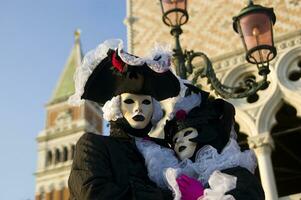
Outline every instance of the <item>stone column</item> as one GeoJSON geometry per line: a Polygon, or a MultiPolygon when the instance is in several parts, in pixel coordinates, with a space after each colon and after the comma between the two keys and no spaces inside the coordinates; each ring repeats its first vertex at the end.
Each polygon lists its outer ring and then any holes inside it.
{"type": "Polygon", "coordinates": [[[271,152],[274,147],[274,143],[270,133],[266,132],[267,133],[262,133],[256,136],[250,137],[248,139],[249,147],[253,149],[255,152],[257,158],[259,170],[260,172],[261,181],[265,194],[265,196],[266,200],[274,200],[278,199],[278,195],[276,185],[274,173],[272,165],[271,156],[271,152]]]}

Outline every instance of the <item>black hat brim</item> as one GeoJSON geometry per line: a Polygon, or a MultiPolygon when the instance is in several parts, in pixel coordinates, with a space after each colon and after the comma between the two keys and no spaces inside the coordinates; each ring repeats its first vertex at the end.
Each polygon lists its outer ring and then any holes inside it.
{"type": "Polygon", "coordinates": [[[137,89],[133,91],[131,88],[137,88],[137,85],[135,85],[135,81],[129,81],[125,74],[122,74],[112,68],[111,56],[108,52],[108,56],[101,61],[89,77],[86,83],[84,88],[84,92],[81,98],[104,104],[113,97],[117,95],[125,92],[149,95],[159,101],[172,97],[178,96],[180,89],[180,85],[179,81],[175,75],[169,70],[163,73],[158,73],[149,68],[146,64],[137,66],[128,66],[128,71],[131,72],[137,73],[143,76],[143,84],[139,90],[137,89]],[[122,91],[119,87],[123,87],[122,91]]]}

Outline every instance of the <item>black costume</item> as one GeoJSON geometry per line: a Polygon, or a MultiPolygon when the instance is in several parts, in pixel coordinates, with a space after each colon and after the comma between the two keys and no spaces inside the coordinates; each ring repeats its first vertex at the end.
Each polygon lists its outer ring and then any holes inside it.
{"type": "Polygon", "coordinates": [[[71,200],[87,200],[93,199],[102,200],[100,199],[115,200],[121,199],[128,200],[134,199],[141,200],[150,200],[173,199],[170,191],[157,188],[154,183],[149,180],[146,168],[144,164],[144,159],[136,147],[134,139],[125,135],[122,137],[107,137],[98,135],[91,133],[86,133],[81,137],[76,146],[75,156],[69,180],[70,196],[71,200]]]}
{"type": "Polygon", "coordinates": [[[224,169],[226,170],[221,170],[221,172],[237,177],[236,188],[228,192],[226,192],[226,194],[230,194],[237,200],[264,200],[265,198],[264,192],[260,183],[258,179],[251,172],[244,168],[240,167],[233,167],[235,168],[224,169]]]}

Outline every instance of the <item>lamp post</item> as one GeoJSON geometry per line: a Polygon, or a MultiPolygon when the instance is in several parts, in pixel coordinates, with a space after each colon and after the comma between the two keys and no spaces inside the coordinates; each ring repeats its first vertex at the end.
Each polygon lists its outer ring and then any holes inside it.
{"type": "Polygon", "coordinates": [[[171,34],[175,40],[174,54],[173,55],[176,72],[181,78],[186,79],[188,74],[192,74],[195,67],[192,64],[193,58],[200,57],[204,60],[205,66],[194,72],[193,83],[200,77],[207,77],[215,91],[221,96],[225,98],[243,98],[251,95],[255,93],[259,90],[267,87],[269,83],[267,80],[267,76],[269,72],[269,62],[276,56],[277,52],[273,40],[273,26],[276,20],[276,17],[273,11],[273,8],[268,8],[258,5],[254,5],[252,0],[249,0],[249,3],[247,7],[243,8],[237,16],[233,17],[233,27],[236,32],[240,34],[246,51],[246,59],[249,63],[257,65],[259,75],[263,77],[258,83],[253,79],[246,79],[239,87],[232,87],[224,85],[219,81],[212,66],[212,62],[204,52],[185,51],[182,50],[179,37],[182,33],[181,26],[187,23],[189,18],[187,10],[187,0],[160,0],[162,12],[163,14],[162,19],[165,24],[171,28],[171,34]]]}

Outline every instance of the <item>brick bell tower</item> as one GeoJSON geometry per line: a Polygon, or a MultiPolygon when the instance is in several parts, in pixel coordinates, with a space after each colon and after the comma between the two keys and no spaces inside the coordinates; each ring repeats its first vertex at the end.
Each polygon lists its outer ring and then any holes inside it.
{"type": "Polygon", "coordinates": [[[38,135],[36,139],[37,143],[37,152],[38,156],[37,163],[37,169],[35,173],[36,180],[35,195],[35,200],[65,200],[69,199],[68,180],[69,175],[74,154],[75,145],[80,136],[84,133],[88,131],[96,133],[102,133],[102,120],[100,116],[101,111],[95,103],[86,101],[79,106],[75,107],[68,105],[67,100],[75,91],[73,77],[75,71],[82,61],[83,55],[81,50],[80,37],[80,30],[75,30],[75,42],[60,78],[50,100],[46,105],[46,121],[45,128],[38,135]]]}

